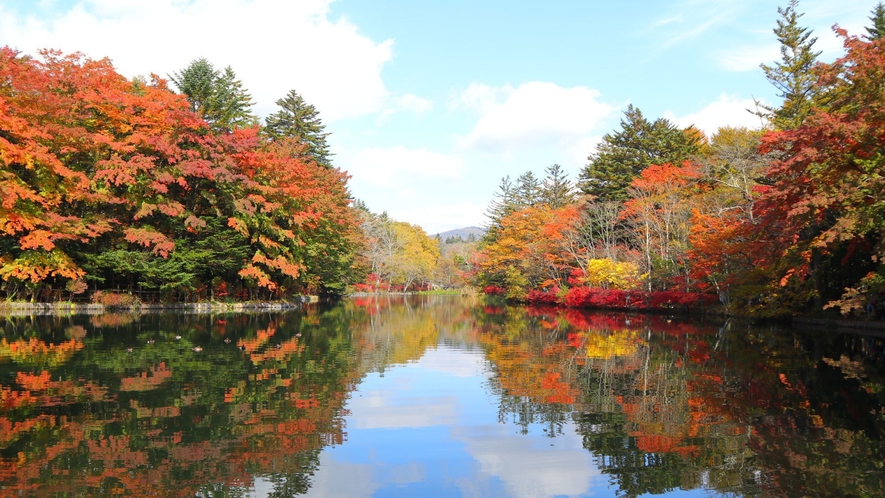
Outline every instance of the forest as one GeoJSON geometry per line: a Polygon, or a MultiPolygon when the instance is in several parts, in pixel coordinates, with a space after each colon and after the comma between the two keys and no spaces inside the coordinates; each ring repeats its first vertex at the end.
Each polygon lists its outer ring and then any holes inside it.
{"type": "Polygon", "coordinates": [[[527,171],[514,181],[504,178],[489,212],[490,228],[475,257],[475,282],[489,293],[528,302],[616,308],[667,308],[722,303],[731,313],[760,317],[780,317],[802,312],[865,313],[867,305],[881,302],[885,284],[885,232],[885,184],[882,173],[885,132],[885,8],[881,3],[874,8],[866,34],[856,37],[835,25],[834,30],[844,43],[844,55],[831,63],[820,62],[809,30],[801,26],[796,0],[780,10],[775,33],[781,46],[781,61],[760,67],[784,100],[779,107],[758,103],[754,111],[768,124],[761,130],[724,127],[709,137],[694,127],[679,128],[665,119],[648,120],[637,107],[627,107],[618,130],[605,135],[572,189],[557,164],[550,167],[544,180],[527,171]]]}
{"type": "Polygon", "coordinates": [[[724,127],[709,135],[694,127],[680,128],[664,118],[649,119],[633,104],[625,110],[619,128],[605,135],[574,182],[554,163],[541,178],[530,172],[502,179],[488,213],[487,233],[478,241],[441,241],[417,226],[373,212],[348,192],[348,174],[334,166],[319,112],[294,90],[276,102],[280,110],[261,120],[252,113],[252,98],[229,66],[221,71],[202,58],[173,75],[125,78],[107,61],[46,50],[36,58],[5,47],[0,52],[0,298],[36,301],[89,300],[106,303],[281,299],[300,294],[406,291],[474,287],[515,301],[581,307],[664,309],[719,305],[729,313],[766,318],[809,312],[862,313],[885,292],[885,207],[882,169],[885,134],[885,7],[878,3],[862,36],[834,27],[845,48],[841,57],[830,63],[820,61],[812,31],[802,26],[796,0],[779,11],[774,33],[781,46],[781,59],[760,67],[783,101],[777,106],[756,102],[762,129],[724,127]]]}

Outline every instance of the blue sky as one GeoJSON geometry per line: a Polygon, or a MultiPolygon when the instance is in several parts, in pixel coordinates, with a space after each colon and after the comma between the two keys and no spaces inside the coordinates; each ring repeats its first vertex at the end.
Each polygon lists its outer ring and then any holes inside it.
{"type": "MultiPolygon", "coordinates": [[[[710,134],[723,125],[759,127],[760,123],[746,111],[755,98],[773,104],[779,100],[758,65],[779,58],[778,45],[772,31],[785,0],[583,1],[548,0],[544,2],[372,0],[82,0],[0,0],[0,43],[34,55],[40,47],[82,52],[93,58],[109,57],[124,76],[175,73],[197,57],[206,57],[218,67],[231,66],[253,94],[259,116],[274,112],[274,102],[293,88],[318,108],[328,131],[335,164],[351,173],[350,191],[372,209],[421,226],[429,233],[484,223],[484,212],[502,177],[531,170],[542,176],[545,167],[558,162],[574,179],[603,134],[616,130],[626,105],[633,104],[649,118],[665,117],[680,125],[694,124],[710,134]]],[[[800,0],[801,23],[813,30],[824,61],[841,55],[841,43],[831,32],[834,23],[861,35],[875,0],[800,0]]]]}

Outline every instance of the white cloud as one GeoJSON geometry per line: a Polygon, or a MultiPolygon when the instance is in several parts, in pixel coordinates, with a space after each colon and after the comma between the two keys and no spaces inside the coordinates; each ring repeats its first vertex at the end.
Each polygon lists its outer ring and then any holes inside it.
{"type": "Polygon", "coordinates": [[[576,141],[566,150],[567,156],[566,164],[562,165],[571,176],[571,180],[575,181],[582,167],[588,163],[588,157],[595,152],[598,145],[602,140],[602,135],[597,135],[580,139],[576,141]]]}
{"type": "Polygon", "coordinates": [[[716,132],[718,128],[725,126],[738,127],[744,127],[752,129],[759,129],[762,125],[759,117],[747,111],[756,109],[753,99],[739,99],[733,96],[722,94],[717,101],[713,102],[697,112],[680,117],[676,117],[672,112],[665,112],[663,116],[681,127],[693,125],[710,136],[716,132]]]}
{"type": "Polygon", "coordinates": [[[422,114],[430,111],[433,107],[432,101],[422,98],[412,94],[406,94],[394,99],[395,103],[399,108],[413,112],[417,114],[422,114]]]}
{"type": "Polygon", "coordinates": [[[293,88],[318,109],[325,122],[379,111],[389,97],[380,73],[383,65],[391,59],[392,41],[376,42],[360,34],[355,26],[343,19],[328,19],[330,0],[304,0],[297,2],[282,0],[152,0],[82,0],[69,10],[55,14],[44,12],[38,17],[21,15],[0,6],[0,43],[34,55],[42,48],[56,48],[68,53],[78,51],[96,59],[110,56],[118,71],[129,77],[154,73],[165,77],[184,68],[194,59],[204,56],[218,68],[230,65],[252,94],[258,114],[265,115],[275,110],[274,102],[293,88]]]}
{"type": "Polygon", "coordinates": [[[343,158],[339,164],[352,175],[357,176],[363,181],[377,186],[394,188],[409,183],[409,180],[416,178],[434,178],[455,179],[460,177],[463,167],[462,159],[457,156],[441,154],[425,149],[410,149],[400,146],[388,148],[365,148],[358,151],[351,158],[343,158]]]}
{"type": "Polygon", "coordinates": [[[482,114],[473,129],[457,144],[464,149],[477,149],[506,154],[517,148],[534,145],[552,143],[565,146],[590,135],[616,108],[599,100],[599,91],[582,86],[566,88],[547,82],[529,82],[516,87],[491,87],[480,84],[472,84],[459,96],[458,104],[478,110],[482,114]]]}
{"type": "Polygon", "coordinates": [[[423,207],[414,205],[390,210],[389,215],[395,219],[404,221],[421,226],[430,235],[453,229],[469,226],[480,226],[488,221],[484,214],[486,206],[470,201],[466,201],[455,204],[423,207]]]}

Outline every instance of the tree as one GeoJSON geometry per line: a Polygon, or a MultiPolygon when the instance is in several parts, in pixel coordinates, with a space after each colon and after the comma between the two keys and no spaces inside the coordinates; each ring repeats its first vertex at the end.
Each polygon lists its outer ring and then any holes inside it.
{"type": "Polygon", "coordinates": [[[489,241],[494,241],[503,219],[517,209],[515,186],[508,175],[501,179],[498,192],[494,193],[495,197],[486,210],[485,214],[489,219],[489,223],[486,229],[486,233],[482,240],[489,241]]]}
{"type": "Polygon", "coordinates": [[[686,133],[662,117],[651,123],[644,117],[639,109],[630,105],[625,112],[625,118],[621,120],[621,130],[604,136],[595,153],[588,157],[590,162],[582,170],[579,177],[579,187],[583,193],[591,195],[600,201],[625,201],[628,197],[627,190],[632,180],[650,165],[667,163],[678,164],[698,152],[699,146],[697,135],[693,133],[686,133]]]}
{"type": "Polygon", "coordinates": [[[497,239],[483,247],[479,259],[479,271],[478,280],[481,284],[499,286],[508,289],[507,297],[523,300],[529,290],[541,287],[560,287],[567,279],[575,263],[576,254],[571,243],[573,239],[570,233],[575,230],[580,218],[577,207],[573,205],[554,210],[544,203],[514,211],[503,219],[497,239]]]}
{"type": "MultiPolygon", "coordinates": [[[[681,275],[687,277],[686,253],[688,249],[689,221],[691,214],[690,200],[700,174],[698,166],[689,160],[678,166],[667,164],[650,166],[634,179],[629,190],[631,199],[625,203],[621,216],[630,223],[638,246],[644,254],[644,269],[648,276],[649,291],[655,283],[663,286],[672,285],[672,279],[681,275]]],[[[688,287],[687,280],[683,287],[688,287]]]]}
{"type": "Polygon", "coordinates": [[[560,208],[575,202],[575,198],[573,188],[571,183],[568,179],[568,175],[564,172],[559,164],[554,164],[545,169],[546,177],[540,188],[540,195],[541,201],[545,203],[551,208],[556,209],[560,208]]]}
{"type": "Polygon", "coordinates": [[[230,66],[219,72],[206,58],[200,58],[191,62],[189,66],[176,74],[170,75],[170,79],[186,97],[192,110],[200,115],[217,132],[229,132],[235,129],[255,125],[257,121],[251,110],[253,103],[251,97],[238,79],[230,66]]]}
{"type": "Polygon", "coordinates": [[[230,66],[227,66],[215,80],[213,93],[209,100],[209,105],[204,114],[204,118],[216,130],[229,132],[233,129],[254,126],[257,122],[257,118],[250,112],[253,104],[251,95],[247,91],[230,66]]]}
{"type": "Polygon", "coordinates": [[[331,168],[331,154],[325,139],[331,134],[326,132],[318,113],[315,107],[305,102],[303,98],[294,90],[290,90],[286,97],[275,101],[281,109],[267,117],[264,132],[271,140],[279,140],[285,137],[293,137],[299,139],[306,147],[305,154],[324,167],[331,168]]]}
{"type": "Polygon", "coordinates": [[[530,170],[517,177],[514,195],[514,202],[517,209],[533,206],[541,201],[541,182],[530,170]]]}
{"type": "Polygon", "coordinates": [[[880,1],[874,8],[872,12],[872,16],[868,19],[872,22],[872,26],[866,28],[868,35],[866,38],[870,40],[877,40],[885,36],[885,5],[880,1]]]}
{"type": "Polygon", "coordinates": [[[881,279],[885,274],[880,262],[885,255],[885,184],[881,172],[885,164],[882,151],[882,138],[885,134],[885,89],[883,74],[885,66],[885,44],[881,39],[867,41],[837,28],[836,32],[844,41],[846,55],[831,64],[821,64],[819,84],[832,98],[828,108],[812,115],[797,129],[768,133],[763,138],[762,150],[778,153],[782,159],[772,162],[766,174],[771,186],[760,201],[768,212],[767,222],[780,224],[779,235],[783,261],[790,265],[780,267],[779,282],[800,284],[819,306],[848,287],[864,291],[865,279],[881,279]]]}
{"type": "Polygon", "coordinates": [[[393,260],[393,283],[402,285],[404,291],[409,290],[416,283],[426,284],[432,280],[440,255],[439,247],[435,239],[429,238],[421,227],[403,222],[393,222],[393,228],[396,236],[400,243],[400,247],[393,260]]]}
{"type": "Polygon", "coordinates": [[[777,8],[781,17],[773,31],[780,43],[781,61],[771,66],[762,63],[761,67],[766,77],[776,88],[783,101],[779,108],[756,103],[762,110],[760,115],[769,119],[775,129],[782,130],[794,129],[801,125],[814,108],[816,93],[814,88],[817,77],[813,70],[821,51],[816,52],[812,49],[817,37],[810,38],[811,31],[798,25],[798,20],[805,14],[797,13],[798,0],[791,0],[787,8],[777,8]]]}
{"type": "MultiPolygon", "coordinates": [[[[80,289],[85,278],[98,286],[161,289],[173,298],[207,297],[215,279],[233,283],[237,277],[254,292],[300,292],[343,289],[359,237],[344,173],[293,157],[290,138],[264,145],[256,128],[234,128],[226,133],[207,133],[207,123],[191,110],[192,103],[170,91],[162,79],[130,81],[118,74],[108,60],[92,61],[80,55],[62,56],[60,52],[43,51],[43,62],[21,56],[8,48],[0,49],[0,229],[0,274],[7,297],[54,298],[62,288],[80,289]]],[[[237,89],[232,71],[225,71],[221,78],[229,89],[237,89]]]]}
{"type": "Polygon", "coordinates": [[[176,85],[181,93],[185,95],[192,111],[202,115],[206,108],[210,107],[215,89],[215,83],[218,77],[218,73],[207,59],[200,58],[193,61],[184,69],[173,75],[169,75],[169,79],[176,85]]]}

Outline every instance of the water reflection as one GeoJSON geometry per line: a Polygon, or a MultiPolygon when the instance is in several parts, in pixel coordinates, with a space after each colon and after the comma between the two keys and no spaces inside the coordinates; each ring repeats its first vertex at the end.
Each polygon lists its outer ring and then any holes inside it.
{"type": "Polygon", "coordinates": [[[879,338],[757,329],[733,324],[688,322],[671,318],[497,306],[450,297],[354,299],[332,307],[313,306],[300,313],[240,315],[105,315],[86,317],[9,319],[0,331],[0,495],[293,496],[568,496],[688,493],[752,496],[873,496],[885,489],[883,340],[879,338]]]}

